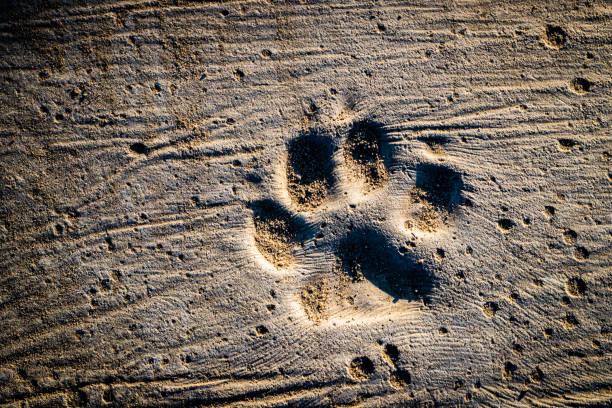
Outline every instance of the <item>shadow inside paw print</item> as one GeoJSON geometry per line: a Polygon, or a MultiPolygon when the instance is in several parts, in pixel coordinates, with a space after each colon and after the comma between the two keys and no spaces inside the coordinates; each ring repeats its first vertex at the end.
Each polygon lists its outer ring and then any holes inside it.
{"type": "Polygon", "coordinates": [[[409,254],[401,255],[382,233],[374,229],[368,228],[360,228],[350,232],[339,242],[338,255],[343,271],[355,281],[361,280],[365,278],[381,290],[393,297],[395,301],[402,299],[412,300],[423,299],[429,294],[433,283],[433,276],[409,254]]]}
{"type": "Polygon", "coordinates": [[[469,200],[464,200],[463,193],[466,189],[461,174],[443,165],[428,163],[422,163],[416,166],[416,178],[415,187],[411,193],[412,202],[411,213],[405,223],[406,229],[428,233],[435,233],[441,229],[446,228],[452,224],[460,205],[469,205],[469,200]]]}
{"type": "Polygon", "coordinates": [[[332,163],[333,147],[328,136],[324,136],[320,131],[311,130],[302,134],[290,142],[288,148],[287,179],[287,186],[290,196],[300,210],[308,210],[318,207],[326,198],[335,180],[333,173],[332,163]]]}
{"type": "Polygon", "coordinates": [[[344,148],[344,156],[346,164],[353,177],[364,181],[369,190],[382,186],[388,180],[389,176],[388,168],[390,167],[390,160],[389,155],[384,148],[385,131],[382,125],[376,122],[368,121],[360,121],[353,124],[349,129],[344,148]]]}
{"type": "Polygon", "coordinates": [[[455,208],[461,203],[461,193],[465,189],[460,174],[449,168],[441,165],[426,163],[422,163],[417,166],[416,171],[416,186],[423,194],[425,199],[433,206],[440,210],[451,212],[455,208]]]}

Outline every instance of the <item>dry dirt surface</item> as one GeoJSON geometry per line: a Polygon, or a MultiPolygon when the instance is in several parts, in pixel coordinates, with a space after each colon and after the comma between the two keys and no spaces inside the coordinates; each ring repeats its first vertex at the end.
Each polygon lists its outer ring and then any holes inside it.
{"type": "Polygon", "coordinates": [[[547,1],[425,0],[331,1],[3,0],[0,15],[0,407],[569,407],[612,407],[612,3],[602,0],[547,1]]]}

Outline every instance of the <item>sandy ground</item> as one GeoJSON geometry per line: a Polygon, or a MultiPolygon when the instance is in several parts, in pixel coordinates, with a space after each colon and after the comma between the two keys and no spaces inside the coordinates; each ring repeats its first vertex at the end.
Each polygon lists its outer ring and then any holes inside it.
{"type": "Polygon", "coordinates": [[[536,407],[602,407],[612,405],[612,169],[611,103],[612,5],[604,1],[173,1],[3,1],[0,22],[0,407],[200,407],[420,407],[449,406],[536,407]]]}

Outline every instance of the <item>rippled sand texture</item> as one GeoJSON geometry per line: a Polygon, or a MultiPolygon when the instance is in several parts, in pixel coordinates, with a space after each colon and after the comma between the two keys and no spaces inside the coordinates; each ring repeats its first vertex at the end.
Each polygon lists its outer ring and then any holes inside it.
{"type": "Polygon", "coordinates": [[[202,1],[13,1],[2,6],[0,25],[0,407],[432,407],[436,406],[551,407],[600,407],[612,405],[611,321],[612,277],[612,81],[612,6],[606,1],[202,1]]]}

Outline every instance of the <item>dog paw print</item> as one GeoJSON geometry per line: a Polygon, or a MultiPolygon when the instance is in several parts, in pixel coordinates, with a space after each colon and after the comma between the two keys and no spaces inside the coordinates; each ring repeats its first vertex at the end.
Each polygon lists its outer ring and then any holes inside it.
{"type": "Polygon", "coordinates": [[[360,291],[373,289],[384,294],[392,303],[404,299],[408,301],[426,300],[435,280],[431,268],[417,256],[414,243],[408,237],[416,232],[431,234],[451,223],[455,210],[460,203],[463,186],[460,174],[445,166],[426,162],[415,166],[412,183],[405,182],[405,199],[409,204],[401,230],[383,227],[392,215],[385,213],[389,200],[396,199],[398,189],[386,191],[399,170],[392,145],[382,125],[369,121],[359,121],[337,131],[313,130],[300,134],[289,142],[282,174],[285,200],[264,199],[249,204],[253,213],[254,243],[265,260],[279,270],[287,270],[298,264],[307,271],[304,285],[299,293],[300,301],[308,317],[316,322],[326,319],[333,310],[333,303],[345,303],[353,308],[357,306],[360,291]],[[311,261],[317,256],[325,260],[332,259],[331,263],[311,261]]]}

